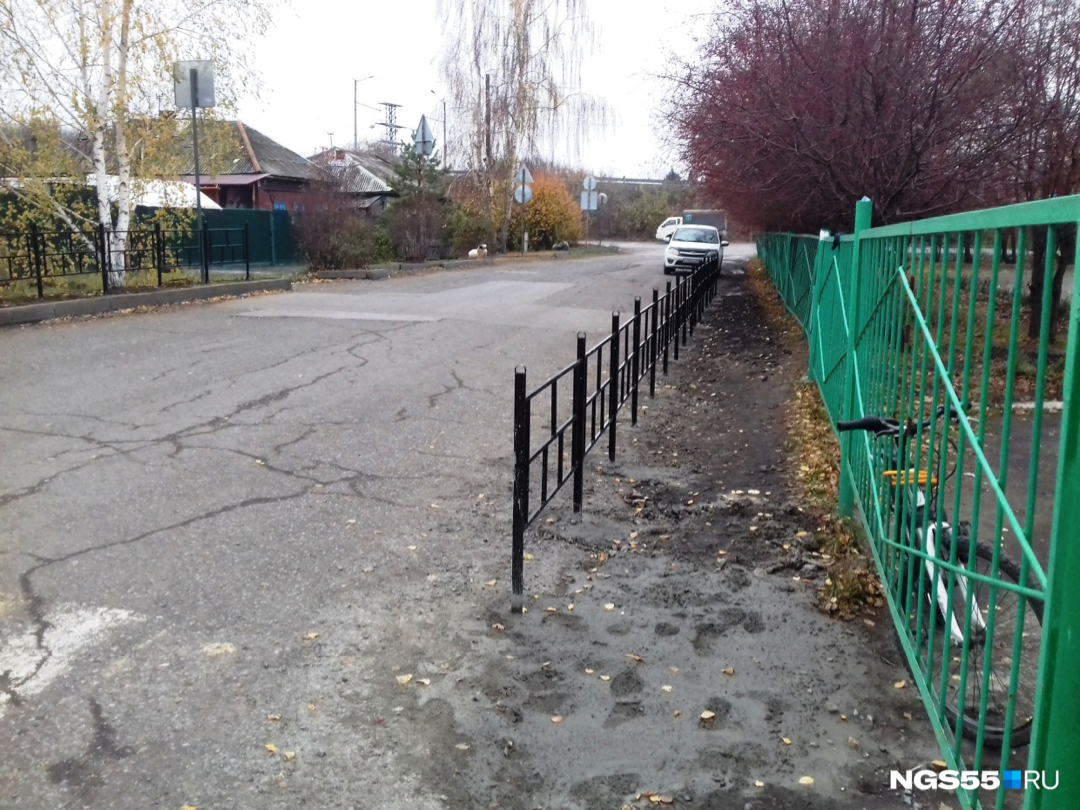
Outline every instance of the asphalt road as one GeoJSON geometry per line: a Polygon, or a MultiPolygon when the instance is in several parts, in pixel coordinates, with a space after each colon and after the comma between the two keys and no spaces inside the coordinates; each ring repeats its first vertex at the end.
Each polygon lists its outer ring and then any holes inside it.
{"type": "MultiPolygon", "coordinates": [[[[449,613],[424,603],[426,592],[458,594],[487,576],[508,587],[511,396],[515,364],[543,376],[570,362],[578,330],[600,337],[614,308],[625,311],[663,282],[658,245],[630,245],[621,256],[575,261],[542,261],[384,281],[311,285],[289,293],[139,314],[10,329],[0,332],[0,774],[0,806],[13,808],[288,807],[430,807],[439,799],[412,782],[390,752],[377,752],[379,727],[330,711],[330,690],[349,703],[349,668],[385,667],[389,679],[403,650],[438,649],[449,613]],[[350,640],[375,638],[384,646],[376,658],[364,657],[350,640]]],[[[752,255],[752,245],[735,245],[727,256],[752,255]]]]}

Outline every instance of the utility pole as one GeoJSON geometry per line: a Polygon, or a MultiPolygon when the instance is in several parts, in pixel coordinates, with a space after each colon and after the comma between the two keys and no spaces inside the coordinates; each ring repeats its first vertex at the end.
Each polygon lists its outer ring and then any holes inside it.
{"type": "Polygon", "coordinates": [[[442,161],[444,169],[449,169],[447,131],[447,107],[446,100],[440,97],[434,90],[430,90],[431,94],[435,96],[442,103],[443,111],[443,137],[442,146],[443,152],[442,157],[442,161]]]}
{"type": "Polygon", "coordinates": [[[491,121],[490,74],[485,74],[485,95],[486,101],[485,124],[486,154],[487,163],[489,171],[492,163],[492,144],[491,121]]]}
{"type": "Polygon", "coordinates": [[[358,132],[357,119],[358,97],[357,87],[359,83],[375,77],[372,75],[361,79],[354,79],[354,138],[352,147],[355,151],[358,147],[358,132]]]}

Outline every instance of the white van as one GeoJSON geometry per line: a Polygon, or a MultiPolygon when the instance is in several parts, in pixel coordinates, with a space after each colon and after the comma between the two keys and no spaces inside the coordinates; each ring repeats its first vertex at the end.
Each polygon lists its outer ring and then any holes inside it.
{"type": "Polygon", "coordinates": [[[666,241],[682,223],[682,217],[671,217],[663,221],[656,231],[655,238],[661,241],[666,241]]]}

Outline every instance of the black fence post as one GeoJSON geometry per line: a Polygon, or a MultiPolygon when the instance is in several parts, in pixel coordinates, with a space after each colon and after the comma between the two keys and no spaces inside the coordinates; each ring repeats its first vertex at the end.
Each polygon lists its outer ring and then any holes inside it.
{"type": "Polygon", "coordinates": [[[528,521],[529,477],[529,411],[526,390],[526,367],[518,366],[515,371],[514,449],[515,455],[513,510],[512,582],[512,613],[523,613],[523,589],[524,535],[528,521]]]}
{"type": "Polygon", "coordinates": [[[671,328],[672,318],[672,283],[668,280],[665,287],[664,306],[664,319],[662,331],[663,347],[663,375],[668,376],[669,352],[672,332],[671,328]]]}
{"type": "Polygon", "coordinates": [[[42,277],[42,261],[41,248],[39,242],[39,237],[36,224],[31,222],[29,226],[27,237],[28,243],[28,257],[30,260],[36,280],[37,295],[40,300],[44,297],[42,277]]]}
{"type": "Polygon", "coordinates": [[[620,378],[619,365],[620,349],[619,345],[620,331],[620,312],[612,312],[612,330],[610,342],[609,365],[609,456],[611,463],[615,461],[617,440],[616,435],[617,414],[620,402],[620,378]]]}
{"type": "Polygon", "coordinates": [[[573,419],[572,452],[573,482],[573,512],[578,513],[582,512],[583,496],[586,413],[587,363],[586,333],[582,332],[577,335],[577,359],[573,379],[573,399],[572,403],[573,419]]]}
{"type": "Polygon", "coordinates": [[[243,251],[245,266],[245,279],[250,281],[250,245],[249,222],[245,220],[243,231],[243,251]]]}
{"type": "Polygon", "coordinates": [[[164,256],[163,236],[160,222],[154,223],[153,242],[153,252],[157,275],[157,287],[163,286],[164,256]]]}
{"type": "Polygon", "coordinates": [[[700,275],[696,272],[689,277],[690,284],[689,305],[689,333],[692,337],[698,318],[698,307],[700,295],[700,275]]]}
{"type": "Polygon", "coordinates": [[[679,337],[681,328],[682,302],[683,292],[685,286],[682,281],[682,277],[677,275],[675,281],[673,308],[673,331],[672,335],[674,339],[674,360],[678,362],[679,356],[679,337]]]}
{"type": "Polygon", "coordinates": [[[109,286],[109,273],[110,253],[104,224],[99,224],[97,232],[99,247],[99,263],[102,275],[102,280],[103,294],[108,292],[109,286]]]}
{"type": "MultiPolygon", "coordinates": [[[[682,337],[682,346],[685,348],[688,342],[688,312],[692,277],[686,277],[682,284],[682,289],[679,320],[682,337]]],[[[675,358],[678,359],[678,354],[675,358]]]]}
{"type": "Polygon", "coordinates": [[[210,249],[210,235],[208,223],[204,220],[202,229],[200,235],[200,252],[201,274],[201,280],[203,284],[210,284],[210,275],[209,271],[210,259],[209,253],[210,249]]]}
{"type": "Polygon", "coordinates": [[[638,399],[640,374],[641,302],[641,297],[635,297],[634,306],[634,317],[632,331],[632,338],[633,344],[631,366],[632,379],[631,394],[631,424],[636,426],[638,415],[638,399]]]}
{"type": "Polygon", "coordinates": [[[656,374],[657,355],[658,349],[657,343],[658,333],[658,321],[660,312],[658,288],[654,287],[652,293],[652,314],[651,331],[650,354],[650,398],[655,397],[656,374]]]}

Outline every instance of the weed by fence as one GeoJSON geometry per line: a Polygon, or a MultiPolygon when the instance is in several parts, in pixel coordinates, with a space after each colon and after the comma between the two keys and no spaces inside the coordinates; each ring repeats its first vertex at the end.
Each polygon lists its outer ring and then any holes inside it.
{"type": "Polygon", "coordinates": [[[668,282],[663,296],[654,287],[651,302],[643,306],[640,298],[635,299],[633,316],[624,322],[619,311],[612,314],[611,333],[590,349],[584,333],[578,333],[576,360],[529,392],[525,366],[515,369],[512,582],[512,611],[522,611],[524,587],[524,536],[527,529],[568,482],[572,482],[574,512],[582,510],[585,456],[607,435],[608,458],[614,462],[617,448],[619,411],[629,402],[632,425],[638,421],[640,385],[647,378],[650,397],[655,395],[657,366],[667,375],[670,355],[678,361],[681,343],[684,347],[707,306],[715,297],[721,262],[715,261],[688,276],[676,276],[675,283],[668,282]],[[542,440],[533,447],[533,421],[541,428],[542,440]],[[560,396],[560,382],[569,381],[570,397],[560,396]]]}

